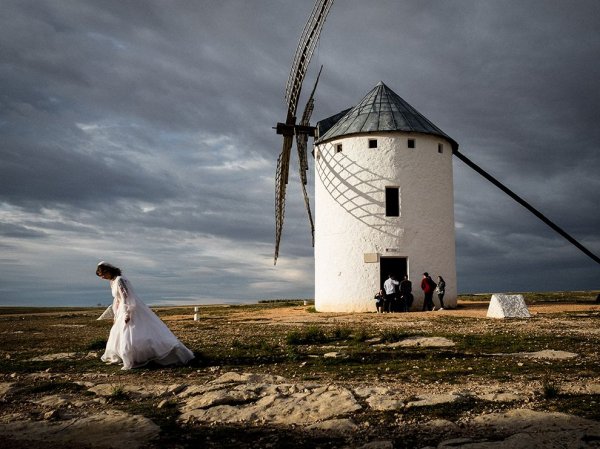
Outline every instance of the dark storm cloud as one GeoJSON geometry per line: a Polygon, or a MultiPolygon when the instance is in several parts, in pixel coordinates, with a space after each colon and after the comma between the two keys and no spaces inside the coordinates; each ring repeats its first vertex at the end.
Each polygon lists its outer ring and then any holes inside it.
{"type": "Polygon", "coordinates": [[[168,183],[164,175],[145,173],[139,167],[132,171],[132,163],[123,157],[102,158],[101,155],[83,154],[59,147],[48,146],[42,141],[31,147],[24,142],[6,142],[2,152],[3,159],[0,168],[0,175],[5,183],[0,194],[0,200],[26,205],[35,204],[41,207],[50,203],[63,203],[78,204],[85,207],[85,203],[96,201],[101,202],[113,197],[135,198],[142,199],[151,195],[157,199],[175,195],[176,188],[168,183]]]}
{"type": "MultiPolygon", "coordinates": [[[[290,182],[279,266],[273,268],[273,175],[282,140],[270,128],[285,118],[284,87],[297,42],[313,3],[309,2],[228,0],[224,1],[82,1],[72,2],[4,1],[0,27],[0,229],[3,236],[3,297],[41,303],[59,298],[96,303],[107,296],[92,272],[96,258],[108,258],[125,266],[151,300],[312,296],[313,264],[309,229],[294,165],[290,182]],[[13,279],[26,279],[37,288],[20,296],[13,279]],[[223,285],[235,285],[225,293],[223,285]],[[69,272],[69,282],[60,281],[69,272]]],[[[324,64],[313,119],[319,120],[357,103],[380,79],[461,144],[461,151],[599,254],[600,129],[595,122],[600,102],[600,4],[595,0],[541,0],[379,1],[338,0],[333,6],[305,81],[300,112],[319,65],[324,64]]],[[[457,159],[454,164],[459,291],[597,288],[597,269],[593,262],[457,159]]]]}
{"type": "Polygon", "coordinates": [[[25,226],[11,224],[5,223],[0,223],[0,235],[4,237],[18,238],[22,238],[26,239],[44,237],[45,233],[29,229],[25,226]]]}

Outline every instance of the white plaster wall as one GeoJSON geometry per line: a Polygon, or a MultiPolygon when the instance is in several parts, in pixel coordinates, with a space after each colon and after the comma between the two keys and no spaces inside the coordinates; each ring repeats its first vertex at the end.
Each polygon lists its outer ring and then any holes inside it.
{"type": "MultiPolygon", "coordinates": [[[[409,277],[413,284],[414,303],[413,310],[421,308],[423,297],[420,285],[423,271],[429,272],[435,281],[440,273],[446,281],[445,305],[455,307],[457,293],[456,284],[452,160],[451,144],[440,137],[406,133],[381,133],[347,137],[318,145],[315,149],[315,306],[318,311],[358,312],[375,310],[373,295],[380,287],[380,263],[364,263],[364,253],[377,253],[381,256],[407,257],[409,277]],[[385,186],[397,186],[400,190],[400,217],[385,217],[385,186]],[[368,139],[377,138],[378,148],[368,149],[368,139]],[[416,148],[408,148],[407,138],[415,138],[416,148]],[[335,152],[337,143],[342,143],[342,153],[335,152]],[[438,153],[438,143],[443,143],[443,154],[438,153]]],[[[437,306],[437,294],[433,299],[437,306]]]]}

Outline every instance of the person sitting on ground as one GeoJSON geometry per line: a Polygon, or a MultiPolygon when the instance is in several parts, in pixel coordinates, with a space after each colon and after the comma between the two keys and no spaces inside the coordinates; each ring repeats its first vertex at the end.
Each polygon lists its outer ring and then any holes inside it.
{"type": "Polygon", "coordinates": [[[380,290],[375,294],[374,298],[376,301],[376,307],[377,313],[383,313],[384,302],[385,298],[385,294],[384,290],[380,290]]]}

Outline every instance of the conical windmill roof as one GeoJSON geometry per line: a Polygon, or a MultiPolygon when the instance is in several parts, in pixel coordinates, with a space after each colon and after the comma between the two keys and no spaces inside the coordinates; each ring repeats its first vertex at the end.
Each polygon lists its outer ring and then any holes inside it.
{"type": "Polygon", "coordinates": [[[446,134],[382,82],[380,82],[355,106],[317,123],[319,137],[316,143],[321,143],[344,136],[355,134],[387,132],[412,132],[439,136],[449,141],[454,151],[458,150],[458,143],[446,134]]]}

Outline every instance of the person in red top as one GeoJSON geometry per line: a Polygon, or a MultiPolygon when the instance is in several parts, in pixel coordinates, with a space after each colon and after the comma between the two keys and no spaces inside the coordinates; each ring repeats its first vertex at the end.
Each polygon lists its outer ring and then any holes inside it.
{"type": "Polygon", "coordinates": [[[424,293],[424,301],[422,311],[432,311],[434,307],[432,297],[435,289],[437,285],[435,283],[431,278],[427,272],[425,272],[422,279],[421,284],[421,288],[424,293]]]}

